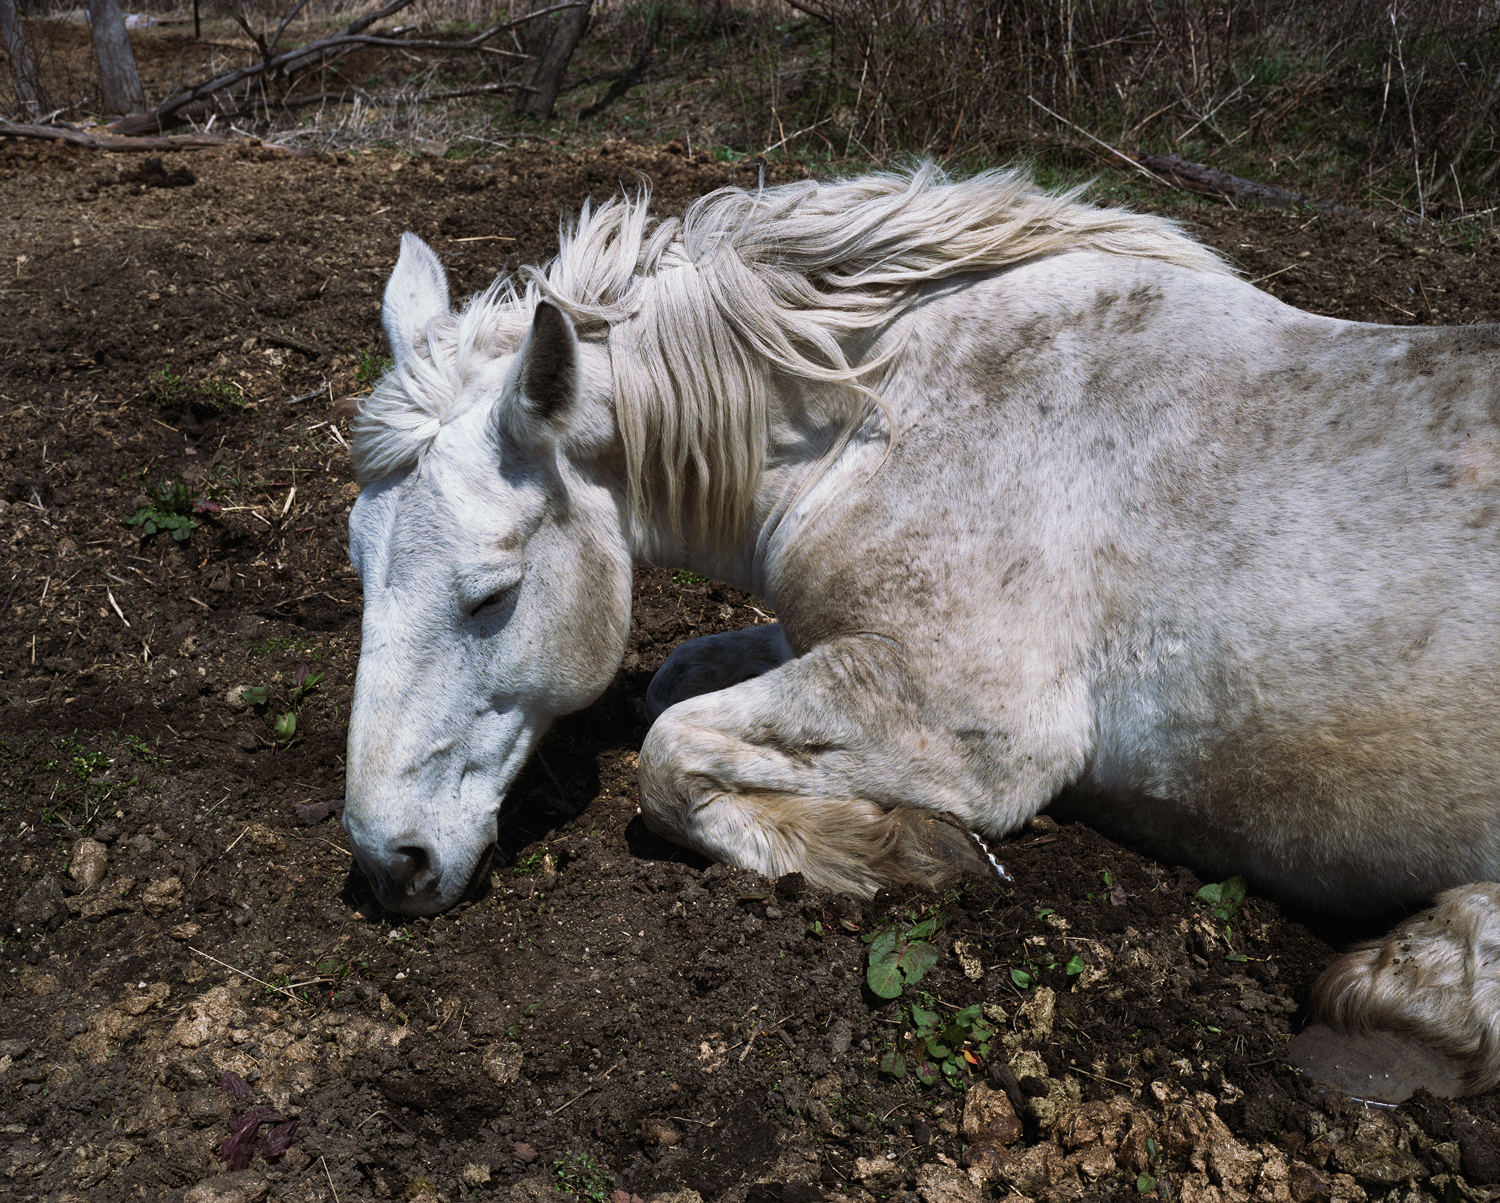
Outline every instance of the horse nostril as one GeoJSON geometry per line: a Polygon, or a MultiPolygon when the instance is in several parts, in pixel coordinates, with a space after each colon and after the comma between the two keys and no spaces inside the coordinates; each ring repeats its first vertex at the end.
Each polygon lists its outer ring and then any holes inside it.
{"type": "Polygon", "coordinates": [[[392,848],[385,867],[394,894],[405,895],[419,892],[425,887],[431,875],[432,855],[428,849],[420,845],[406,844],[392,848]]]}

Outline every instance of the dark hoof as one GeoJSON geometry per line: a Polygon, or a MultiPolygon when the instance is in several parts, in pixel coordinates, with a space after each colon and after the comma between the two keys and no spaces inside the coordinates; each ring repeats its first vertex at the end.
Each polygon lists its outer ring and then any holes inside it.
{"type": "Polygon", "coordinates": [[[1010,880],[1002,866],[979,837],[946,813],[912,808],[902,808],[890,814],[901,830],[901,841],[907,861],[920,869],[913,875],[925,880],[925,884],[936,886],[950,884],[968,876],[1010,880]]]}

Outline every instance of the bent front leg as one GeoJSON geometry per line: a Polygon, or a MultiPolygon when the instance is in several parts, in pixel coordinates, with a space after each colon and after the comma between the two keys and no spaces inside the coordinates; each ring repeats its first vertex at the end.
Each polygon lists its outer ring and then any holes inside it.
{"type": "Polygon", "coordinates": [[[1014,793],[1002,801],[987,796],[983,783],[965,762],[959,740],[924,717],[922,690],[906,678],[897,645],[878,636],[863,636],[830,642],[749,681],[679,702],[661,714],[642,747],[639,768],[643,817],[652,830],[710,856],[773,877],[798,871],[814,884],[867,897],[883,886],[941,884],[973,870],[994,874],[998,866],[971,831],[1021,823],[1044,805],[1052,793],[1033,757],[1020,756],[1009,777],[1014,793]]]}

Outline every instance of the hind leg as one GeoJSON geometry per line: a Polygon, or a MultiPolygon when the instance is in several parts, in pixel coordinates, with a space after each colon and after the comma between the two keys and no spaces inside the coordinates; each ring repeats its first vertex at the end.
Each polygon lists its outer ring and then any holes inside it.
{"type": "Polygon", "coordinates": [[[642,747],[639,769],[643,818],[654,831],[713,857],[775,877],[794,871],[823,886],[863,895],[897,883],[939,884],[971,870],[993,874],[998,867],[970,832],[978,828],[998,835],[1035,815],[1074,766],[1048,762],[1047,745],[1015,746],[1003,798],[965,756],[962,733],[945,730],[921,710],[924,691],[903,678],[899,650],[887,639],[859,636],[824,644],[753,679],[676,703],[660,715],[642,747]]]}
{"type": "Polygon", "coordinates": [[[778,622],[691,639],[678,646],[653,676],[647,692],[647,713],[653,721],[670,706],[682,700],[729,687],[767,672],[795,657],[778,622]]]}
{"type": "Polygon", "coordinates": [[[1415,1081],[1438,1093],[1478,1093],[1500,1083],[1500,883],[1477,883],[1443,892],[1434,908],[1409,919],[1382,940],[1356,947],[1334,962],[1314,987],[1312,1006],[1314,1019],[1343,1035],[1358,1038],[1374,1032],[1389,1032],[1408,1037],[1461,1067],[1459,1090],[1441,1089],[1441,1083],[1415,1081]]]}

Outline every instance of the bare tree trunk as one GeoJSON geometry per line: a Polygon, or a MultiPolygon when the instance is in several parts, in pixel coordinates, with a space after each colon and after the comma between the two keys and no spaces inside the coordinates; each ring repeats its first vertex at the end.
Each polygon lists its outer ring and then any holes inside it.
{"type": "MultiPolygon", "coordinates": [[[[592,0],[582,6],[563,13],[557,18],[556,24],[537,22],[525,41],[525,50],[536,59],[536,67],[530,82],[531,91],[523,91],[518,94],[515,110],[518,114],[530,114],[546,119],[551,116],[567,65],[589,22],[592,0]]],[[[532,11],[551,6],[552,0],[532,0],[532,11]]]]}
{"type": "Polygon", "coordinates": [[[0,0],[0,29],[11,64],[18,98],[23,113],[29,117],[36,117],[49,105],[32,60],[14,0],[0,0]]]}
{"type": "Polygon", "coordinates": [[[130,113],[145,108],[145,99],[118,0],[88,0],[89,17],[101,78],[103,107],[108,113],[130,113]]]}

